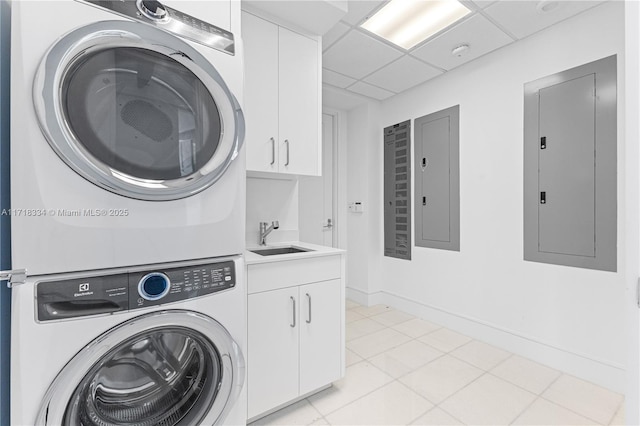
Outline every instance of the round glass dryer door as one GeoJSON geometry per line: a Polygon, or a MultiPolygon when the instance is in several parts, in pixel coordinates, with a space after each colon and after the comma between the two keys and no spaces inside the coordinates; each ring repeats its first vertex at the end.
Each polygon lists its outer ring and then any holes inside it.
{"type": "Polygon", "coordinates": [[[145,200],[171,200],[187,197],[205,189],[219,179],[236,156],[244,137],[244,119],[237,101],[211,63],[187,43],[163,31],[138,23],[122,21],[108,21],[94,24],[72,31],[57,42],[46,54],[36,75],[34,95],[36,110],[44,135],[55,152],[76,172],[91,182],[109,191],[128,197],[145,200]]]}
{"type": "Polygon", "coordinates": [[[164,311],[143,316],[125,323],[97,339],[78,353],[56,378],[46,395],[37,424],[73,426],[165,426],[215,424],[222,421],[234,403],[243,384],[244,362],[239,349],[222,326],[210,318],[196,313],[183,311],[164,311]]]}

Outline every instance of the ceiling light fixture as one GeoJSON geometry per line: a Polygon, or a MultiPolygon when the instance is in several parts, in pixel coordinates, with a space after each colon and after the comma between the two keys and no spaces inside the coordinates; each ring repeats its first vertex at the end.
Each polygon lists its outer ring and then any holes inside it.
{"type": "Polygon", "coordinates": [[[462,18],[471,12],[469,9],[456,0],[392,0],[363,23],[361,27],[407,50],[411,48],[462,18]]]}

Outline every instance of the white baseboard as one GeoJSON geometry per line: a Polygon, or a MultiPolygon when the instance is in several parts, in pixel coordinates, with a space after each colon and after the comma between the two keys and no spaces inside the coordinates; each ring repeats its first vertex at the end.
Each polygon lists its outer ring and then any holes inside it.
{"type": "Polygon", "coordinates": [[[426,320],[436,323],[471,337],[540,363],[599,385],[624,395],[626,388],[626,372],[624,366],[584,354],[574,352],[558,346],[544,342],[516,331],[484,321],[419,302],[385,290],[370,293],[354,288],[347,288],[347,298],[366,306],[378,304],[384,304],[426,320]]]}

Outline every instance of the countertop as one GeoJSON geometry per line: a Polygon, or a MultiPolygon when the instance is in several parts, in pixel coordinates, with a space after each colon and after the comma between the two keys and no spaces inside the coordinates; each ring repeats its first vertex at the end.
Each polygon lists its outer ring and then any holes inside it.
{"type": "Polygon", "coordinates": [[[270,244],[263,246],[257,246],[248,247],[245,253],[245,262],[247,265],[254,264],[267,263],[324,256],[343,254],[347,252],[345,250],[324,246],[312,244],[304,242],[295,241],[293,242],[286,242],[270,244]],[[304,252],[267,256],[263,256],[252,252],[249,250],[258,249],[264,249],[286,247],[290,247],[291,246],[309,250],[304,252]]]}

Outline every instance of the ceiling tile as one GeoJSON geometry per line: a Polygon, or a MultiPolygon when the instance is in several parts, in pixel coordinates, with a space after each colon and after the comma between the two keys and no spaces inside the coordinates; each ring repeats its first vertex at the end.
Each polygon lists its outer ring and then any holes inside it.
{"type": "Polygon", "coordinates": [[[411,55],[442,68],[449,70],[512,42],[512,39],[483,16],[478,14],[465,21],[413,51],[411,55]],[[452,49],[462,44],[467,44],[471,47],[461,58],[451,54],[452,49]]]}
{"type": "Polygon", "coordinates": [[[471,2],[472,3],[478,7],[478,8],[483,9],[492,4],[496,2],[496,0],[470,0],[471,2]]]}
{"type": "Polygon", "coordinates": [[[366,83],[360,81],[352,85],[347,90],[367,96],[375,99],[382,100],[394,95],[394,93],[384,89],[376,87],[366,83]]]}
{"type": "Polygon", "coordinates": [[[534,1],[499,1],[486,8],[483,12],[490,16],[499,24],[518,38],[523,38],[592,7],[602,3],[601,1],[585,1],[558,1],[558,7],[546,13],[537,11],[537,7],[540,2],[534,1]]]}
{"type": "Polygon", "coordinates": [[[323,66],[329,69],[354,78],[359,79],[377,70],[402,55],[399,51],[381,42],[358,31],[351,30],[348,34],[333,45],[323,55],[323,66]]]}
{"type": "Polygon", "coordinates": [[[397,93],[401,92],[441,74],[441,71],[409,56],[405,56],[378,70],[373,74],[364,79],[364,81],[397,93]]]}
{"type": "Polygon", "coordinates": [[[347,25],[339,21],[335,26],[330,29],[324,36],[323,34],[322,41],[323,51],[325,50],[341,37],[341,36],[345,34],[350,30],[350,26],[347,25]]]}
{"type": "Polygon", "coordinates": [[[378,6],[382,5],[386,0],[350,0],[348,3],[348,10],[347,14],[343,16],[342,20],[352,25],[357,25],[367,17],[370,12],[377,10],[378,6]]]}
{"type": "Polygon", "coordinates": [[[354,79],[326,69],[322,69],[322,82],[341,88],[345,88],[350,85],[357,81],[354,79]]]}
{"type": "Polygon", "coordinates": [[[323,106],[333,108],[345,110],[349,110],[370,101],[370,99],[361,95],[346,91],[346,90],[323,85],[322,94],[322,100],[323,106]]]}

